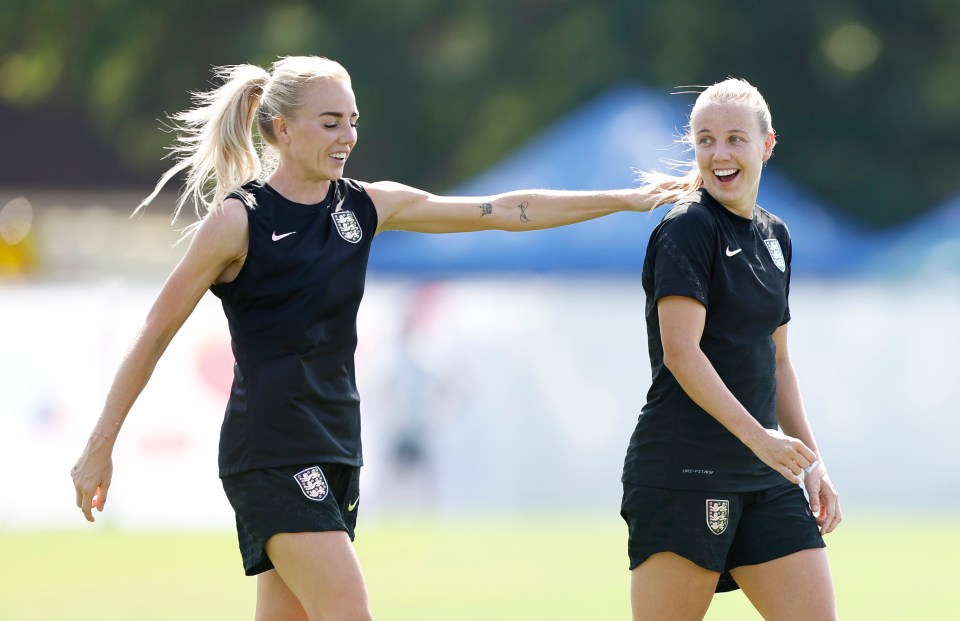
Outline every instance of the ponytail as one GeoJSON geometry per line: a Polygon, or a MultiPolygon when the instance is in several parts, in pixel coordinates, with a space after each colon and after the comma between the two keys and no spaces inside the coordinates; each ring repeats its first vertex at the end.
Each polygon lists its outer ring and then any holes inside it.
{"type": "MultiPolygon", "coordinates": [[[[274,134],[273,121],[277,116],[290,117],[302,105],[302,90],[315,79],[335,79],[350,84],[349,74],[339,63],[321,56],[282,57],[272,65],[270,72],[253,65],[226,66],[215,69],[215,75],[223,83],[210,91],[193,93],[195,106],[171,117],[177,138],[170,150],[177,158],[177,163],[164,173],[151,194],[141,202],[134,213],[143,209],[155,198],[168,181],[181,172],[186,171],[185,185],[174,210],[173,221],[177,219],[185,203],[192,199],[197,217],[201,220],[220,205],[230,194],[238,194],[248,207],[255,207],[254,197],[242,187],[245,183],[265,177],[265,163],[275,167],[277,138],[274,134]],[[255,121],[261,144],[254,144],[253,131],[255,121]]],[[[183,229],[185,238],[201,223],[197,222],[183,229]]]]}
{"type": "Polygon", "coordinates": [[[248,206],[253,204],[253,197],[241,187],[246,183],[260,177],[263,168],[253,139],[252,128],[263,90],[271,76],[263,69],[252,64],[217,68],[214,75],[224,82],[211,91],[193,93],[196,106],[172,116],[174,132],[178,134],[170,150],[179,161],[162,175],[152,193],[140,203],[135,213],[146,207],[158,194],[167,182],[182,171],[187,171],[185,186],[177,202],[173,217],[175,222],[187,200],[193,200],[197,217],[201,219],[225,200],[230,193],[237,192],[248,206]]]}

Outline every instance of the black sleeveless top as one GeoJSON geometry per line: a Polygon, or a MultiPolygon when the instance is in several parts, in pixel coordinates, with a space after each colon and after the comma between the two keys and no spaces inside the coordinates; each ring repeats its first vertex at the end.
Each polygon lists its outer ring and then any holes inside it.
{"type": "Polygon", "coordinates": [[[364,288],[370,245],[378,223],[374,205],[358,181],[343,179],[331,183],[329,195],[320,204],[304,205],[287,200],[268,185],[249,183],[244,188],[255,196],[256,206],[248,209],[249,245],[243,268],[232,282],[213,285],[210,290],[221,300],[228,321],[235,361],[234,379],[221,432],[219,456],[220,477],[260,468],[317,463],[362,465],[359,398],[355,376],[354,355],[357,344],[356,319],[364,288]]]}

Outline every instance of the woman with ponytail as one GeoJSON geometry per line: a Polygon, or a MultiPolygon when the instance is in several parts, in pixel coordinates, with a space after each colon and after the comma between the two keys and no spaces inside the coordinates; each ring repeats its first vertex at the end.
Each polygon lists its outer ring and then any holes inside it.
{"type": "Polygon", "coordinates": [[[360,413],[354,366],[356,323],[371,242],[381,231],[396,230],[442,233],[493,229],[523,231],[561,226],[625,210],[644,211],[673,200],[672,182],[658,188],[590,192],[526,191],[479,197],[444,197],[392,182],[367,183],[343,177],[344,167],[357,143],[359,113],[347,71],[335,61],[317,57],[286,57],[267,70],[249,64],[219,69],[220,87],[196,95],[196,107],[175,116],[177,161],[139,208],[145,207],[171,178],[185,172],[186,183],[175,213],[192,202],[200,220],[188,230],[189,248],[167,280],[115,376],[101,414],[73,471],[77,505],[88,521],[105,508],[112,476],[112,451],[123,422],[167,346],[208,289],[220,298],[228,321],[235,360],[233,384],[221,432],[218,470],[227,496],[234,509],[245,573],[258,576],[256,620],[371,619],[364,580],[352,544],[359,503],[360,413]]]}

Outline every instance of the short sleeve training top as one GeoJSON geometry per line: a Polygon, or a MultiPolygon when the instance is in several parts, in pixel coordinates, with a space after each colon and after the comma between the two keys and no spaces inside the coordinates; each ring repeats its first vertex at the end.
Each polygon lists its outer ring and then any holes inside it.
{"type": "Polygon", "coordinates": [[[765,428],[776,429],[776,360],[772,332],[790,320],[788,301],[792,247],[787,227],[780,219],[757,205],[752,220],[735,215],[716,201],[703,189],[695,199],[676,205],[652,232],[641,277],[646,297],[646,316],[652,383],[628,449],[623,472],[623,482],[663,488],[729,491],[751,491],[776,485],[783,478],[757,458],[742,442],[691,400],[664,363],[657,302],[665,296],[682,296],[696,299],[707,308],[701,347],[728,389],[765,428]]]}
{"type": "Polygon", "coordinates": [[[259,468],[322,462],[358,466],[362,464],[359,397],[355,377],[354,356],[357,345],[356,319],[364,288],[370,245],[378,224],[375,207],[362,186],[354,180],[342,179],[331,183],[329,195],[319,204],[307,205],[290,202],[268,185],[252,183],[244,187],[255,196],[255,207],[248,209],[249,243],[244,265],[234,281],[215,285],[210,290],[220,298],[228,321],[235,360],[234,379],[221,431],[219,461],[221,477],[259,468]]]}

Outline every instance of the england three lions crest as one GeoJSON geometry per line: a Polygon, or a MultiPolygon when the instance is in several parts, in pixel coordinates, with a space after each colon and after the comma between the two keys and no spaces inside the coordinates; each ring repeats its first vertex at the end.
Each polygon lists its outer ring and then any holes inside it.
{"type": "Polygon", "coordinates": [[[362,230],[354,213],[350,211],[336,211],[331,214],[338,232],[343,239],[354,244],[358,243],[362,238],[362,230]]]}
{"type": "Polygon", "coordinates": [[[329,487],[325,476],[319,467],[314,466],[305,469],[294,475],[294,478],[307,498],[317,501],[321,501],[325,499],[329,491],[329,487]]]}
{"type": "Polygon", "coordinates": [[[766,246],[776,266],[781,272],[785,272],[786,266],[784,256],[780,245],[777,238],[764,240],[766,246]]]}
{"type": "Polygon", "coordinates": [[[706,499],[706,521],[709,529],[716,535],[720,535],[727,529],[729,521],[729,500],[722,500],[706,499]]]}

